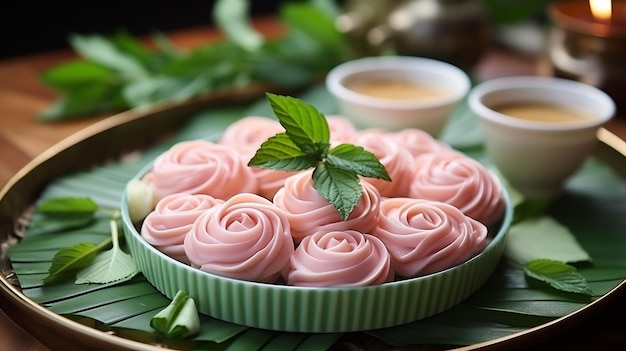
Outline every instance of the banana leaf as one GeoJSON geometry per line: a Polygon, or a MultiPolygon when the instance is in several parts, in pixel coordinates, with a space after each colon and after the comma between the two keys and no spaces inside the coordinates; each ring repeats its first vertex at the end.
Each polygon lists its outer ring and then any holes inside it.
{"type": "MultiPolygon", "coordinates": [[[[71,282],[43,286],[43,281],[52,258],[58,249],[83,241],[98,243],[110,235],[106,219],[97,219],[87,227],[53,234],[28,227],[21,243],[8,248],[9,258],[26,296],[58,314],[93,327],[111,332],[124,337],[175,349],[233,350],[324,350],[329,348],[359,344],[375,345],[375,349],[384,349],[402,345],[445,348],[472,345],[510,336],[550,322],[580,310],[618,286],[626,277],[626,232],[626,184],[617,172],[600,159],[590,158],[568,183],[564,194],[551,205],[547,213],[568,227],[592,258],[594,262],[577,268],[590,284],[594,295],[590,297],[558,291],[527,279],[522,271],[503,261],[484,287],[460,304],[444,312],[422,320],[386,329],[344,334],[313,334],[280,332],[248,328],[201,315],[201,331],[189,341],[162,340],[150,326],[150,318],[170,302],[140,274],[126,281],[108,284],[75,285],[71,282]]],[[[118,208],[126,182],[160,153],[178,141],[199,138],[216,139],[231,122],[246,115],[272,116],[270,107],[264,98],[250,104],[218,107],[200,111],[168,139],[143,151],[138,157],[106,163],[87,170],[57,177],[42,192],[38,201],[58,196],[89,196],[103,208],[118,208]]],[[[441,137],[447,143],[482,161],[487,162],[482,149],[482,133],[464,101],[455,111],[441,137]]],[[[337,114],[337,107],[324,87],[316,87],[298,96],[313,104],[324,114],[337,114]]]]}

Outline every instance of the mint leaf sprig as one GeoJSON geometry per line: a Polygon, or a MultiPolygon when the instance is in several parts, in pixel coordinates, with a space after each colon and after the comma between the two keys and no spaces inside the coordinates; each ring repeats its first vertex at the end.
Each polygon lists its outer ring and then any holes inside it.
{"type": "Polygon", "coordinates": [[[267,93],[268,100],[281,125],[285,128],[285,132],[273,136],[263,143],[254,156],[249,162],[247,166],[287,171],[299,171],[314,168],[312,176],[313,185],[317,192],[331,203],[338,211],[341,217],[345,222],[362,197],[362,191],[359,176],[383,179],[391,182],[388,172],[375,155],[359,146],[348,144],[341,144],[332,148],[330,144],[330,133],[326,117],[312,105],[296,98],[267,93]]]}

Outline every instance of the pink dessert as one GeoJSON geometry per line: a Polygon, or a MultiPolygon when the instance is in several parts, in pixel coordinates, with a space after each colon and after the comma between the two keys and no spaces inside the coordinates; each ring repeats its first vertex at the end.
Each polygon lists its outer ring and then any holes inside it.
{"type": "Polygon", "coordinates": [[[178,193],[165,196],[157,203],[154,210],[144,219],[141,230],[141,236],[149,243],[164,253],[182,262],[189,264],[189,261],[184,251],[183,245],[185,236],[191,231],[194,222],[202,213],[223,201],[204,194],[195,194],[178,193]]]}
{"type": "Polygon", "coordinates": [[[286,131],[277,120],[259,116],[247,116],[236,121],[229,125],[218,142],[220,144],[227,145],[236,150],[241,154],[242,158],[246,164],[252,158],[263,142],[269,138],[277,134],[286,131]]]}
{"type": "Polygon", "coordinates": [[[365,180],[361,180],[361,186],[363,190],[363,195],[347,220],[343,221],[336,208],[317,192],[313,185],[311,171],[302,171],[286,179],[284,187],[279,190],[274,198],[274,203],[285,212],[290,223],[294,240],[298,243],[306,236],[322,230],[328,231],[335,230],[356,230],[367,233],[376,226],[379,213],[379,207],[380,195],[375,187],[365,180]]]}
{"type": "Polygon", "coordinates": [[[457,208],[446,203],[419,199],[405,198],[391,198],[381,201],[381,214],[378,227],[371,233],[383,241],[391,256],[392,264],[396,274],[405,277],[413,277],[440,271],[466,261],[482,250],[488,242],[486,226],[474,219],[467,216],[457,208]]]}
{"type": "Polygon", "coordinates": [[[335,145],[345,143],[353,143],[354,139],[358,133],[356,128],[351,121],[346,118],[342,116],[336,115],[327,116],[327,122],[329,127],[330,135],[330,141],[332,145],[335,145]]]}
{"type": "Polygon", "coordinates": [[[416,165],[410,189],[410,197],[446,202],[458,208],[467,215],[487,225],[493,224],[502,215],[505,205],[502,195],[502,186],[494,174],[477,161],[459,152],[450,152],[431,153],[415,158],[416,165]]]}
{"type": "MultiPolygon", "coordinates": [[[[248,116],[236,121],[228,127],[218,143],[230,146],[240,153],[244,164],[248,164],[263,142],[269,138],[277,134],[286,131],[277,120],[256,116],[248,116]]],[[[296,172],[281,171],[277,170],[252,167],[251,169],[257,179],[258,185],[257,193],[262,196],[271,200],[278,189],[282,187],[286,178],[296,172]]]]}
{"type": "Polygon", "coordinates": [[[240,192],[257,192],[258,183],[251,169],[243,163],[238,152],[227,146],[214,143],[201,139],[199,140],[183,141],[176,144],[156,158],[152,170],[142,179],[152,187],[157,200],[174,193],[194,193],[207,194],[219,199],[227,199],[240,192]]]}
{"type": "Polygon", "coordinates": [[[390,281],[394,278],[394,273],[390,263],[390,256],[382,241],[371,235],[352,230],[343,231],[321,231],[305,237],[292,255],[286,280],[288,285],[318,287],[341,286],[363,286],[380,284],[390,281]]]}
{"type": "Polygon", "coordinates": [[[426,132],[419,129],[411,128],[395,132],[393,138],[398,143],[404,148],[405,148],[415,157],[425,154],[449,151],[453,150],[450,146],[436,139],[426,132]]]}
{"type": "Polygon", "coordinates": [[[388,197],[408,196],[410,188],[410,184],[413,172],[414,161],[411,153],[394,140],[394,133],[377,129],[369,129],[363,130],[356,137],[354,144],[361,146],[366,150],[374,154],[385,167],[392,181],[388,181],[380,179],[368,179],[379,191],[381,196],[388,197]]]}
{"type": "Polygon", "coordinates": [[[240,193],[204,212],[194,223],[192,231],[184,239],[184,248],[192,266],[214,274],[242,280],[272,283],[277,281],[294,251],[294,245],[291,235],[290,225],[285,214],[270,201],[258,195],[249,193],[240,193]]]}

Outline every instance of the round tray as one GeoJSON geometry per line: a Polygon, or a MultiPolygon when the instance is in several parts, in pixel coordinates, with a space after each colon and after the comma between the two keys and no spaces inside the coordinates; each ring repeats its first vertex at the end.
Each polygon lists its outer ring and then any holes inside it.
{"type": "MultiPolygon", "coordinates": [[[[95,164],[100,164],[125,152],[148,146],[184,123],[188,117],[202,109],[222,103],[249,101],[259,96],[258,91],[235,96],[216,96],[206,99],[190,101],[182,104],[164,105],[147,110],[130,111],[114,116],[68,138],[35,159],[14,176],[0,193],[0,216],[4,225],[0,228],[2,244],[2,272],[0,276],[0,295],[4,312],[29,333],[53,350],[75,349],[106,350],[163,350],[163,347],[143,341],[132,340],[121,335],[113,335],[96,325],[86,325],[59,315],[25,295],[5,251],[9,245],[19,245],[20,236],[32,205],[37,200],[47,183],[62,175],[87,169],[95,164]]],[[[575,311],[564,316],[525,330],[503,337],[498,337],[483,343],[462,347],[463,350],[486,349],[511,349],[517,346],[529,344],[553,335],[585,320],[614,303],[623,296],[626,284],[622,281],[594,301],[575,311]]],[[[602,129],[599,134],[600,143],[595,156],[622,174],[626,174],[626,144],[608,131],[602,129]]]]}

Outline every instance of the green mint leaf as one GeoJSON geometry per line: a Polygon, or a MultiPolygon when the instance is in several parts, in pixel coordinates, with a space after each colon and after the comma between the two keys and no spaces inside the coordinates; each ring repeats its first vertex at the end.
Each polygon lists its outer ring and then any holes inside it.
{"type": "Polygon", "coordinates": [[[329,164],[321,164],[313,171],[313,185],[317,192],[330,202],[338,211],[343,221],[347,220],[350,214],[356,206],[362,195],[362,190],[358,176],[353,172],[341,169],[329,164]]]}
{"type": "Polygon", "coordinates": [[[328,152],[330,137],[329,127],[325,117],[313,106],[301,100],[291,97],[278,95],[267,93],[270,104],[279,121],[286,131],[286,133],[293,142],[303,152],[319,159],[325,158],[328,152]]]}
{"type": "Polygon", "coordinates": [[[150,326],[168,338],[173,339],[182,339],[195,334],[199,331],[200,325],[199,316],[196,308],[195,301],[185,292],[180,289],[167,307],[159,312],[150,319],[150,326]]]}
{"type": "Polygon", "coordinates": [[[349,144],[340,144],[331,150],[326,159],[326,163],[347,171],[351,171],[365,177],[384,179],[384,180],[391,181],[391,179],[387,171],[376,156],[362,147],[349,144]]]}
{"type": "Polygon", "coordinates": [[[213,13],[215,22],[220,29],[225,32],[229,39],[237,43],[242,47],[250,51],[254,51],[263,45],[264,41],[263,36],[251,26],[248,16],[249,5],[249,1],[243,0],[218,0],[214,6],[213,13]]]}
{"type": "Polygon", "coordinates": [[[100,250],[102,250],[103,245],[93,245],[95,244],[85,242],[61,249],[56,253],[53,259],[47,275],[42,282],[45,284],[53,284],[73,277],[77,271],[91,264],[100,250]]]}
{"type": "Polygon", "coordinates": [[[526,275],[532,278],[545,282],[554,288],[562,291],[589,295],[593,296],[590,286],[584,277],[572,266],[560,261],[545,259],[537,259],[527,263],[523,268],[526,275]]]}
{"type": "Polygon", "coordinates": [[[119,237],[118,222],[115,218],[110,220],[112,248],[104,252],[98,254],[90,265],[77,272],[76,277],[75,284],[81,284],[96,283],[103,284],[121,280],[136,275],[139,271],[134,261],[130,255],[121,250],[119,243],[119,237]]]}
{"type": "Polygon", "coordinates": [[[83,88],[88,84],[94,84],[95,81],[101,84],[110,84],[115,80],[115,76],[111,71],[99,64],[82,60],[76,60],[60,64],[45,71],[40,75],[40,79],[48,85],[64,93],[71,93],[83,88]]]}
{"type": "Polygon", "coordinates": [[[85,215],[92,215],[99,210],[99,206],[91,199],[87,197],[54,197],[44,201],[37,206],[37,211],[49,215],[60,215],[77,216],[81,217],[85,215]]]}
{"type": "Polygon", "coordinates": [[[302,152],[285,133],[280,133],[270,138],[262,144],[248,164],[250,166],[280,170],[291,171],[303,170],[313,167],[317,164],[317,160],[302,152]]]}

